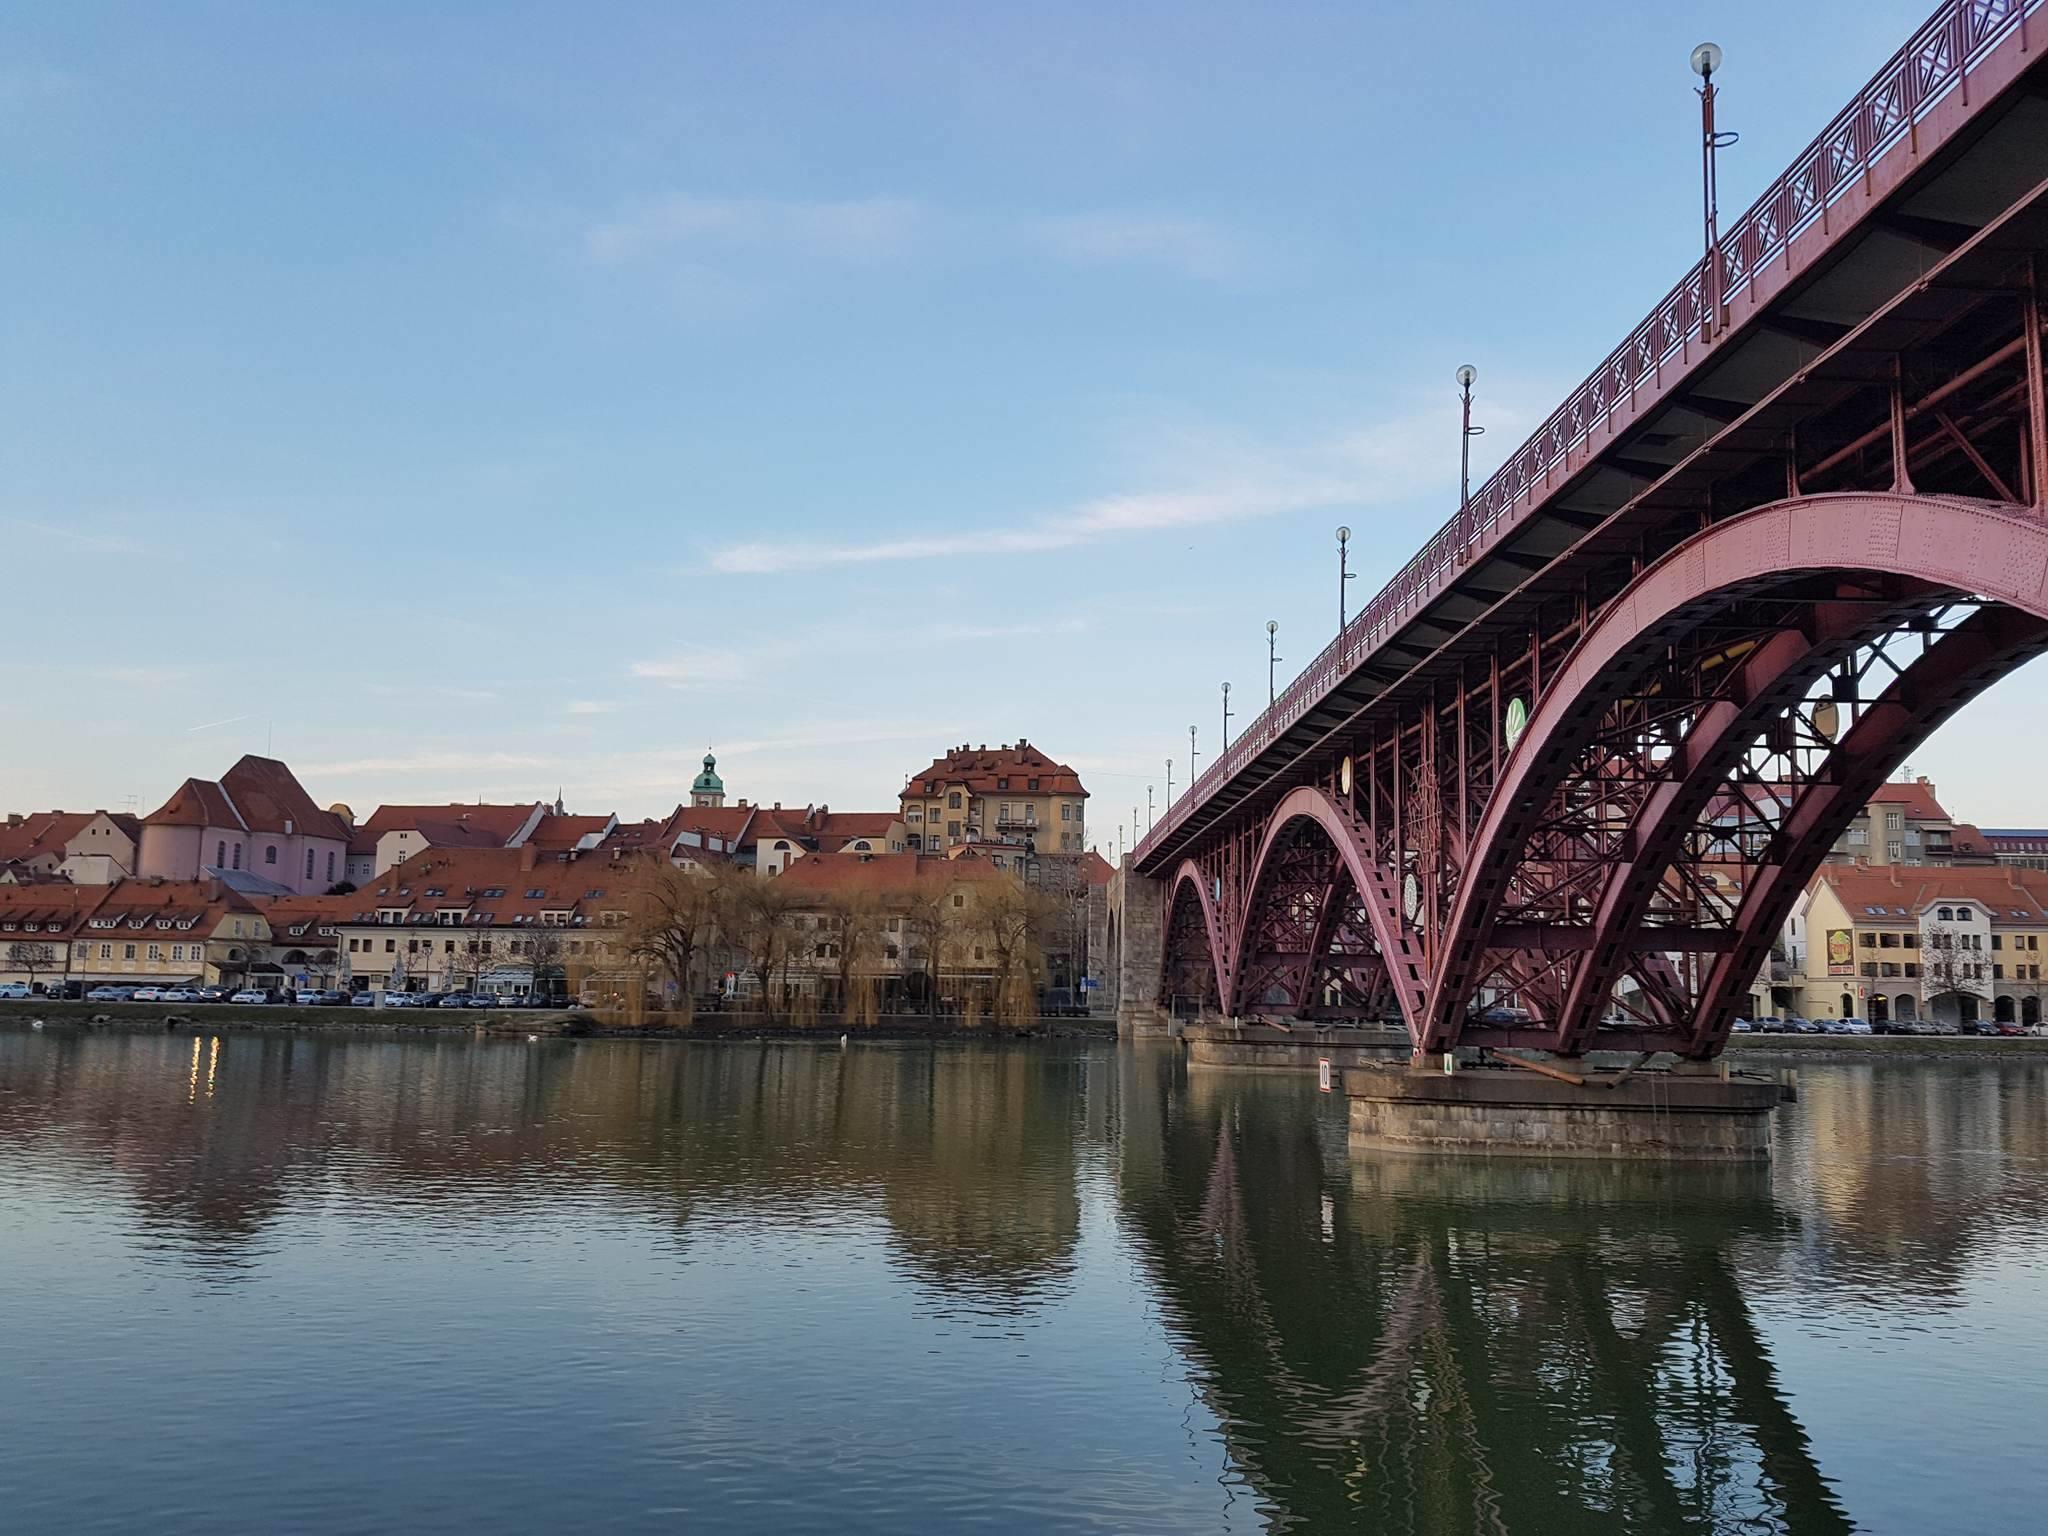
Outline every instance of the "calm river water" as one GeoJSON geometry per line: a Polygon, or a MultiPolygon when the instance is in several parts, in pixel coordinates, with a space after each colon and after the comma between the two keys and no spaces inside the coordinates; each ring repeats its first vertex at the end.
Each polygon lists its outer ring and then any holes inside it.
{"type": "Polygon", "coordinates": [[[1167,1050],[507,1043],[46,1033],[0,1031],[0,1528],[19,1533],[693,1531],[1993,1532],[2042,1529],[2048,1462],[2048,1070],[2023,1064],[1883,1063],[1807,1067],[1768,1174],[1349,1160],[1338,1103],[1291,1079],[1186,1072],[1167,1050]]]}

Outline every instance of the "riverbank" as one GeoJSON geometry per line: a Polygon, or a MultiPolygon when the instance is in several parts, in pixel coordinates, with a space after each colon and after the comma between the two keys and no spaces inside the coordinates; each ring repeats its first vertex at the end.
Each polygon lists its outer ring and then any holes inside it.
{"type": "Polygon", "coordinates": [[[600,1016],[576,1010],[499,1010],[385,1009],[264,1005],[116,1003],[0,999],[0,1026],[26,1027],[39,1020],[47,1026],[237,1033],[321,1032],[400,1036],[437,1035],[668,1039],[836,1039],[845,1032],[868,1039],[1115,1038],[1114,1021],[1107,1019],[1041,1018],[1003,1024],[985,1021],[971,1025],[953,1017],[887,1016],[869,1025],[849,1026],[835,1019],[791,1020],[754,1013],[702,1013],[686,1024],[657,1022],[635,1027],[609,1023],[600,1016]]]}

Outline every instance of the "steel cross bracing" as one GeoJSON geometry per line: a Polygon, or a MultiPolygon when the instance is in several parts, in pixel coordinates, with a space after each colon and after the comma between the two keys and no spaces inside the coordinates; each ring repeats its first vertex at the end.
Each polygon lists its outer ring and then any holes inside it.
{"type": "MultiPolygon", "coordinates": [[[[1245,1016],[1399,1020],[1423,1051],[1463,1044],[1716,1052],[1797,895],[1874,787],[1955,707],[2048,645],[2048,406],[2038,288],[2048,255],[2048,108],[2023,68],[2006,68],[2007,110],[1972,141],[1949,123],[1950,147],[1995,158],[1954,162],[1878,217],[1909,235],[1919,264],[1861,307],[1839,299],[1854,252],[1834,274],[1841,319],[1763,313],[1755,323],[1787,333],[1785,367],[1711,379],[1684,396],[1698,428],[1609,454],[1598,474],[1628,489],[1603,516],[1551,516],[1547,541],[1508,533],[1449,582],[1429,626],[1360,652],[1358,666],[1317,703],[1291,690],[1137,851],[1141,871],[1172,882],[1165,1000],[1245,1016]],[[2002,179],[1994,210],[1943,222],[1925,209],[1961,210],[1951,172],[1981,191],[1990,165],[2002,179]],[[1261,778],[1245,766],[1287,730],[1288,762],[1261,778]],[[1526,732],[1507,739],[1513,703],[1527,711],[1526,732]]],[[[2015,5],[2003,33],[1994,7],[1948,7],[1938,18],[1980,84],[2005,41],[2041,53],[2015,5]]],[[[1895,69],[1877,99],[1924,104],[1895,69]]],[[[1759,274],[1749,262],[1729,270],[1731,296],[1759,274]]]]}

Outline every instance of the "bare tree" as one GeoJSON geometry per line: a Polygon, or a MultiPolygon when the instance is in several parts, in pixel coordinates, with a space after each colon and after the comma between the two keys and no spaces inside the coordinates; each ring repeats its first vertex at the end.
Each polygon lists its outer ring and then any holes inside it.
{"type": "Polygon", "coordinates": [[[1060,914],[1061,906],[1056,897],[1015,879],[997,879],[978,892],[972,908],[971,932],[986,947],[992,967],[993,999],[998,1021],[1017,1021],[1034,1015],[1037,1007],[1036,987],[1044,968],[1044,935],[1060,914]]]}
{"type": "Polygon", "coordinates": [[[951,959],[967,929],[969,918],[969,898],[963,881],[952,879],[915,887],[903,912],[903,924],[908,956],[916,965],[914,973],[923,976],[928,1014],[937,1016],[940,1004],[940,974],[943,966],[951,959]]]}
{"type": "Polygon", "coordinates": [[[745,956],[748,970],[754,975],[760,990],[762,1009],[772,1018],[778,1007],[770,985],[775,972],[781,966],[786,991],[793,939],[792,900],[775,879],[761,878],[745,871],[738,871],[726,878],[728,906],[725,916],[727,936],[745,956]]]}
{"type": "Polygon", "coordinates": [[[853,888],[831,894],[824,905],[837,950],[838,1004],[843,1020],[850,1024],[873,1024],[876,1012],[872,962],[880,952],[886,919],[880,900],[872,891],[853,888]]]}
{"type": "Polygon", "coordinates": [[[1966,997],[1979,1001],[1988,999],[1990,990],[1984,983],[1986,964],[1982,952],[1966,946],[1971,936],[1966,930],[1936,923],[1927,926],[1921,957],[1923,985],[1930,1011],[1938,998],[1954,996],[1959,1000],[1966,997]]]}
{"type": "Polygon", "coordinates": [[[636,877],[630,889],[623,940],[627,955],[674,984],[686,1020],[692,1015],[699,963],[723,927],[731,885],[696,867],[684,868],[663,861],[650,863],[636,877]]]}
{"type": "Polygon", "coordinates": [[[38,973],[55,965],[56,959],[53,946],[45,942],[31,941],[16,941],[9,945],[6,954],[6,969],[24,973],[32,989],[38,973]]]}

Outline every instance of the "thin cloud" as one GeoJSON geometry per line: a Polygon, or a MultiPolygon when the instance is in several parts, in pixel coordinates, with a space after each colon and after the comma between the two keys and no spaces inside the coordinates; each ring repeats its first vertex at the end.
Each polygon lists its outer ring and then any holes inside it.
{"type": "Polygon", "coordinates": [[[1242,235],[1203,219],[1170,214],[1110,210],[1029,220],[1025,232],[1060,260],[1078,266],[1140,266],[1161,268],[1203,281],[1222,281],[1242,275],[1249,264],[1249,247],[1242,235]]]}
{"type": "Polygon", "coordinates": [[[737,682],[745,675],[745,662],[737,653],[714,651],[691,651],[664,658],[635,661],[628,669],[631,676],[677,688],[688,688],[737,682]]]}
{"type": "Polygon", "coordinates": [[[614,713],[619,706],[613,701],[576,700],[568,703],[566,707],[566,713],[572,716],[594,716],[614,713]]]}
{"type": "Polygon", "coordinates": [[[414,778],[431,776],[460,782],[477,774],[509,769],[533,769],[549,767],[551,760],[538,756],[497,752],[438,751],[401,756],[372,757],[305,764],[301,777],[372,775],[414,778]]]}
{"type": "Polygon", "coordinates": [[[584,231],[583,244],[587,257],[602,265],[617,265],[678,249],[785,249],[842,262],[871,262],[899,256],[914,244],[927,215],[915,201],[887,197],[814,202],[706,198],[676,195],[642,203],[584,231]]]}
{"type": "Polygon", "coordinates": [[[226,725],[237,723],[251,719],[251,715],[245,714],[187,727],[187,733],[193,733],[210,730],[226,725]]]}

